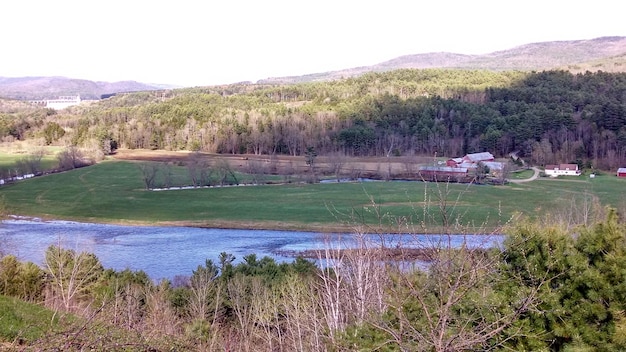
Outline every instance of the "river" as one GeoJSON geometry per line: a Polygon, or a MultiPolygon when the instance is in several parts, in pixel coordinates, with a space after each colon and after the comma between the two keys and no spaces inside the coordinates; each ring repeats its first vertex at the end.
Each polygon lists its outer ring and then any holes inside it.
{"type": "MultiPolygon", "coordinates": [[[[13,219],[2,221],[0,228],[0,252],[15,254],[20,260],[43,264],[45,250],[52,244],[59,244],[64,248],[93,253],[99,258],[105,268],[143,270],[154,280],[165,278],[170,279],[178,275],[191,275],[193,270],[204,263],[207,258],[217,263],[219,254],[223,252],[233,254],[239,263],[245,255],[256,254],[258,258],[269,256],[280,262],[291,262],[294,258],[288,254],[311,249],[321,249],[330,244],[333,248],[351,246],[351,235],[327,235],[309,232],[258,230],[214,229],[187,227],[128,226],[60,221],[41,221],[34,219],[13,219]]],[[[389,246],[399,243],[414,245],[419,242],[425,244],[443,240],[440,235],[389,235],[385,240],[389,246]]],[[[445,237],[445,241],[451,240],[456,247],[465,241],[471,246],[492,246],[502,241],[501,236],[458,236],[445,237]]],[[[378,236],[372,236],[373,240],[378,241],[378,236]]]]}

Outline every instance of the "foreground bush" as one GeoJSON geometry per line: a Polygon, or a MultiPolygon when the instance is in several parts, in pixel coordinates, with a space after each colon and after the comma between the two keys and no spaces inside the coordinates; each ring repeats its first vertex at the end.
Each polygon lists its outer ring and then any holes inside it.
{"type": "MultiPolygon", "coordinates": [[[[234,264],[234,256],[223,253],[216,264],[208,260],[189,276],[154,284],[143,272],[103,270],[96,257],[87,253],[78,253],[53,246],[47,251],[45,275],[40,276],[46,303],[58,310],[77,314],[58,328],[45,327],[32,334],[23,326],[42,326],[42,317],[51,322],[58,316],[35,305],[27,309],[40,309],[43,313],[16,313],[13,307],[0,324],[2,340],[43,349],[207,350],[270,351],[384,350],[391,351],[531,350],[626,350],[624,311],[626,307],[626,228],[615,211],[609,209],[606,219],[593,225],[576,229],[521,221],[510,229],[502,247],[488,250],[438,243],[422,244],[428,265],[419,265],[401,253],[411,253],[392,243],[394,258],[388,257],[389,249],[365,241],[365,236],[355,235],[357,247],[349,251],[327,248],[318,252],[319,266],[300,258],[289,264],[280,264],[267,257],[246,256],[240,264],[234,264]]],[[[23,265],[10,255],[0,261],[1,287],[4,293],[42,302],[41,294],[29,296],[18,289],[29,275],[19,274],[23,265]]],[[[21,307],[18,301],[10,299],[14,307],[21,307]]]]}

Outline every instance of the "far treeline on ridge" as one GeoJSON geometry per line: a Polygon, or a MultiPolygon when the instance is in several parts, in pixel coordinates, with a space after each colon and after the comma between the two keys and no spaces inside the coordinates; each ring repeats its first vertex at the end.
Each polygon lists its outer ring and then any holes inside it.
{"type": "Polygon", "coordinates": [[[34,140],[42,145],[71,145],[89,149],[100,155],[110,154],[115,148],[185,150],[232,154],[278,154],[302,156],[313,149],[319,155],[338,153],[354,156],[434,155],[452,157],[487,150],[499,158],[513,153],[536,165],[577,163],[582,167],[613,170],[626,165],[626,73],[589,72],[576,74],[565,71],[505,72],[440,69],[403,69],[332,81],[282,85],[244,84],[118,94],[110,98],[58,111],[3,101],[0,111],[0,137],[3,141],[34,140]]]}

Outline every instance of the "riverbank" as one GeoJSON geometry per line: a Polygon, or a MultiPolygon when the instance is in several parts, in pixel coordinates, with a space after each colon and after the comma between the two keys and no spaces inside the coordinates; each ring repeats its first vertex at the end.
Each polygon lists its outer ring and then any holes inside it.
{"type": "Polygon", "coordinates": [[[27,219],[4,220],[0,226],[1,252],[15,254],[20,260],[42,264],[46,249],[51,245],[57,245],[80,252],[94,253],[101,261],[105,267],[117,270],[143,270],[154,280],[165,278],[171,279],[178,275],[191,275],[194,270],[208,259],[217,263],[222,252],[234,255],[236,262],[242,262],[247,255],[255,254],[259,259],[268,256],[279,262],[291,262],[298,256],[304,255],[313,260],[318,259],[317,251],[328,249],[333,255],[349,253],[340,250],[359,248],[362,242],[369,248],[380,248],[382,241],[391,249],[386,252],[374,251],[380,260],[408,260],[412,258],[427,258],[430,253],[427,249],[440,247],[447,248],[490,248],[502,241],[502,236],[422,235],[371,235],[353,236],[349,234],[334,234],[296,231],[248,230],[182,227],[108,225],[65,221],[47,221],[27,219]]]}
{"type": "Polygon", "coordinates": [[[324,224],[297,224],[286,222],[271,222],[267,221],[253,222],[229,221],[162,221],[158,222],[138,221],[130,221],[121,219],[113,220],[70,218],[55,218],[47,216],[31,216],[9,215],[1,219],[49,222],[55,222],[59,221],[108,225],[147,227],[183,227],[203,229],[238,230],[283,231],[290,231],[329,234],[374,234],[378,233],[385,234],[459,234],[471,236],[492,235],[501,233],[502,228],[489,229],[485,228],[465,228],[445,229],[440,227],[418,228],[404,226],[400,228],[389,226],[385,228],[380,227],[339,224],[332,225],[324,224]]]}

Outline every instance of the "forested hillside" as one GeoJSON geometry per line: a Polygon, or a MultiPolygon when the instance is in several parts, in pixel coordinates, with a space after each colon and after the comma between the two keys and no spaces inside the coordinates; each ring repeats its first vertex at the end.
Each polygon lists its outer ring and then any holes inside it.
{"type": "Polygon", "coordinates": [[[505,72],[450,70],[421,70],[405,69],[328,82],[305,83],[292,85],[260,85],[246,84],[123,94],[91,105],[74,107],[57,113],[49,110],[16,110],[1,112],[0,135],[5,142],[17,139],[39,139],[40,143],[74,145],[99,149],[106,153],[115,147],[178,150],[200,150],[205,152],[301,155],[311,147],[319,154],[342,153],[361,156],[412,155],[458,156],[470,152],[489,151],[500,157],[516,152],[529,161],[541,165],[551,163],[572,162],[610,170],[626,163],[626,73],[587,72],[576,75],[565,71],[523,72],[505,72]]]}

